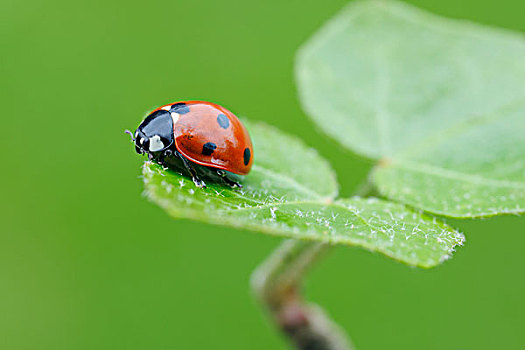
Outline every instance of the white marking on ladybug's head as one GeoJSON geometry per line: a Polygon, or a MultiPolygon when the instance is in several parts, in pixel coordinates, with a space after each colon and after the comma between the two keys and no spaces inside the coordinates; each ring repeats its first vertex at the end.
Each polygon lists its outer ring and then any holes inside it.
{"type": "Polygon", "coordinates": [[[172,112],[171,115],[173,122],[173,124],[176,124],[179,119],[180,115],[178,113],[172,112]]]}
{"type": "Polygon", "coordinates": [[[144,138],[141,137],[139,140],[139,143],[142,145],[144,142],[144,138]]]}
{"type": "Polygon", "coordinates": [[[135,133],[134,138],[135,136],[135,140],[138,136],[138,129],[135,133]]]}
{"type": "Polygon", "coordinates": [[[169,111],[171,109],[171,105],[168,105],[161,108],[163,110],[169,111]]]}
{"type": "Polygon", "coordinates": [[[154,152],[162,150],[165,147],[162,141],[161,140],[159,135],[154,135],[154,136],[150,138],[149,151],[154,152]]]}

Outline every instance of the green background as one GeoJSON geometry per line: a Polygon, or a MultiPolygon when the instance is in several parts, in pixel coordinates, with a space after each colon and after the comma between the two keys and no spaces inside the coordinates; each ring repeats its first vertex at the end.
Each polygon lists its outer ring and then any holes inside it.
{"type": "MultiPolygon", "coordinates": [[[[134,129],[147,111],[159,105],[183,99],[202,99],[218,102],[243,116],[267,122],[300,137],[326,157],[337,171],[343,195],[350,195],[366,175],[372,164],[347,152],[320,133],[299,108],[293,77],[293,61],[296,48],[344,5],[345,1],[276,0],[260,1],[128,1],[2,0],[0,7],[2,136],[0,140],[4,155],[0,175],[1,202],[0,261],[0,349],[109,349],[156,350],[179,349],[286,349],[286,342],[274,332],[247,289],[250,273],[279,242],[276,238],[188,221],[173,221],[160,209],[143,198],[139,171],[140,161],[123,129],[134,129]]],[[[525,218],[503,217],[477,221],[449,221],[467,235],[467,244],[447,263],[429,272],[410,268],[379,255],[353,248],[337,248],[311,273],[305,289],[310,299],[322,305],[348,331],[359,349],[525,349],[525,292],[523,248],[525,244],[525,218]]],[[[524,1],[425,0],[411,2],[441,15],[524,31],[524,1]]]]}

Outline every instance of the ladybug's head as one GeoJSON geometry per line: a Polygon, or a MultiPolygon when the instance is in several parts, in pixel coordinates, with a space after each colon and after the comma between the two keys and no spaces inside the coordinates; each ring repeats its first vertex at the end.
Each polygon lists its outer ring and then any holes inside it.
{"type": "Polygon", "coordinates": [[[152,154],[164,151],[172,145],[174,141],[173,132],[173,120],[170,113],[164,110],[157,110],[146,117],[136,130],[134,134],[130,133],[135,144],[136,153],[143,154],[147,153],[152,154]]]}

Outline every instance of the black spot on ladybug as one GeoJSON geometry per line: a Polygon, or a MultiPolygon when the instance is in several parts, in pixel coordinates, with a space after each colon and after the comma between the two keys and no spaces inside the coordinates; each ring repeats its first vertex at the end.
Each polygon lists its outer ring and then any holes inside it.
{"type": "Polygon", "coordinates": [[[208,156],[212,154],[217,147],[216,144],[209,142],[208,142],[203,145],[202,154],[208,156]]]}
{"type": "Polygon", "coordinates": [[[218,115],[217,120],[217,121],[221,128],[226,129],[228,128],[230,124],[229,120],[226,115],[225,115],[221,113],[221,114],[218,115]]]}
{"type": "Polygon", "coordinates": [[[176,103],[171,106],[170,113],[186,114],[186,113],[190,112],[190,110],[188,106],[184,103],[176,103]]]}
{"type": "Polygon", "coordinates": [[[249,164],[251,156],[251,153],[249,148],[245,148],[244,153],[244,163],[246,167],[249,164]]]}

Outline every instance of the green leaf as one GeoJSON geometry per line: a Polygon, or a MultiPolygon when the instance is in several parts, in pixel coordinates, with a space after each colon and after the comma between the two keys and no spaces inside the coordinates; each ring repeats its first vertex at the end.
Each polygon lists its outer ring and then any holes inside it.
{"type": "Polygon", "coordinates": [[[326,25],[301,49],[297,59],[296,72],[302,104],[307,112],[325,132],[353,151],[378,161],[372,178],[380,193],[388,197],[427,211],[453,217],[475,217],[509,213],[523,213],[525,209],[525,44],[523,36],[502,30],[490,29],[467,22],[440,18],[399,2],[389,1],[364,1],[352,3],[326,25]]]}
{"type": "Polygon", "coordinates": [[[432,267],[449,257],[455,246],[463,242],[464,236],[444,224],[400,205],[376,199],[357,198],[334,200],[337,193],[337,184],[333,173],[328,164],[313,150],[308,148],[300,141],[262,124],[246,123],[254,142],[255,163],[250,174],[243,179],[243,190],[235,190],[216,182],[207,181],[207,189],[196,188],[190,178],[151,162],[145,162],[143,169],[144,180],[147,196],[175,218],[186,218],[210,223],[237,227],[285,237],[360,246],[381,253],[408,264],[424,267],[432,267]]]}

